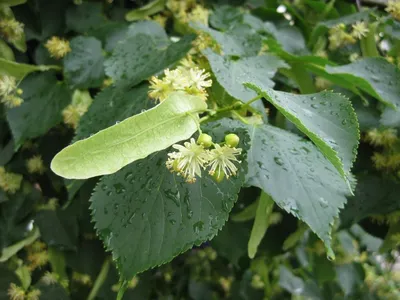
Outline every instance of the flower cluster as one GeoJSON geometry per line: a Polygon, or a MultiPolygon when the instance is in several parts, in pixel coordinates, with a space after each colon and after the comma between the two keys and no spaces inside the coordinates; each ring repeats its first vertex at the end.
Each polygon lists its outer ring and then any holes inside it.
{"type": "Polygon", "coordinates": [[[34,174],[32,173],[42,174],[44,173],[46,169],[43,163],[43,161],[40,155],[36,155],[38,156],[34,156],[26,161],[26,166],[29,173],[34,174]]]}
{"type": "Polygon", "coordinates": [[[150,88],[149,97],[155,99],[160,102],[164,101],[168,96],[171,93],[175,91],[184,91],[191,95],[198,96],[204,100],[207,100],[208,95],[205,89],[211,86],[212,82],[209,78],[210,74],[203,69],[196,68],[188,68],[184,66],[180,66],[173,70],[166,69],[164,72],[164,77],[160,79],[154,75],[150,80],[150,88]]]}
{"type": "Polygon", "coordinates": [[[93,100],[90,95],[89,92],[76,90],[73,95],[71,104],[66,107],[62,112],[63,118],[64,123],[70,126],[75,129],[76,129],[81,118],[87,111],[93,100]]]}
{"type": "Polygon", "coordinates": [[[5,75],[4,76],[0,76],[0,98],[1,98],[0,102],[2,103],[9,108],[12,108],[20,106],[23,102],[23,99],[18,96],[22,94],[22,89],[17,89],[17,85],[16,80],[14,77],[5,75]]]}
{"type": "Polygon", "coordinates": [[[14,19],[2,19],[4,20],[0,20],[0,32],[2,36],[10,42],[12,43],[16,42],[22,38],[24,33],[24,24],[23,24],[19,22],[14,19]]]}
{"type": "Polygon", "coordinates": [[[46,42],[45,46],[49,52],[51,57],[53,57],[57,59],[61,59],[62,58],[71,51],[71,48],[69,42],[67,40],[54,36],[46,42]]]}
{"type": "Polygon", "coordinates": [[[18,190],[20,189],[22,180],[23,179],[22,175],[17,174],[5,171],[4,167],[0,167],[0,188],[4,191],[13,194],[18,190]]]}
{"type": "Polygon", "coordinates": [[[329,32],[329,49],[331,50],[335,50],[345,45],[352,44],[356,43],[356,39],[350,34],[346,32],[346,25],[344,24],[338,24],[330,29],[329,32]]]}
{"type": "Polygon", "coordinates": [[[201,134],[196,142],[192,137],[189,142],[185,142],[183,146],[181,145],[175,144],[171,147],[179,151],[168,153],[169,158],[166,163],[167,168],[171,170],[171,172],[176,172],[180,175],[185,178],[187,182],[192,183],[196,182],[196,176],[201,177],[202,171],[209,167],[209,174],[214,177],[217,182],[222,181],[224,177],[228,178],[237,174],[238,169],[234,163],[240,163],[237,157],[241,154],[242,150],[241,148],[236,148],[239,142],[239,137],[234,134],[228,134],[225,138],[225,142],[222,146],[218,144],[214,144],[211,137],[206,134],[201,134]],[[210,150],[209,149],[212,145],[214,148],[210,150]]]}
{"type": "Polygon", "coordinates": [[[389,0],[387,6],[386,11],[392,15],[395,19],[400,20],[400,1],[396,0],[389,0]]]}
{"type": "Polygon", "coordinates": [[[205,25],[208,25],[208,19],[210,14],[209,10],[205,8],[201,5],[196,3],[196,1],[192,0],[185,1],[175,0],[167,0],[167,6],[175,16],[176,19],[183,23],[187,23],[191,21],[195,22],[199,22],[205,25]]]}
{"type": "Polygon", "coordinates": [[[356,43],[356,41],[366,37],[369,31],[368,27],[366,23],[362,21],[353,23],[351,32],[347,32],[346,25],[342,23],[337,25],[333,27],[329,30],[329,50],[335,50],[343,46],[356,43]]]}
{"type": "Polygon", "coordinates": [[[7,293],[11,300],[38,300],[40,299],[41,291],[37,289],[32,289],[31,291],[27,292],[25,291],[23,287],[18,286],[14,283],[11,283],[7,292],[7,293]]]}

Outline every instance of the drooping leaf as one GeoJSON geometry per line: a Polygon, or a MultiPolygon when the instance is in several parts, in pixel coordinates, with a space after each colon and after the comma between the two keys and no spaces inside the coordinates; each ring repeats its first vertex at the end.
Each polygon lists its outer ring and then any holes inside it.
{"type": "Polygon", "coordinates": [[[116,85],[129,86],[133,86],[137,84],[158,72],[159,72],[175,63],[185,56],[191,47],[194,36],[191,35],[183,37],[181,40],[166,47],[159,47],[152,39],[152,37],[146,34],[138,34],[125,40],[117,45],[113,52],[112,56],[105,61],[105,73],[115,81],[116,85]]]}
{"type": "Polygon", "coordinates": [[[51,73],[38,73],[29,76],[23,80],[19,87],[24,91],[21,97],[25,100],[21,106],[7,110],[7,119],[14,138],[16,147],[18,147],[27,139],[37,137],[46,133],[51,128],[59,123],[62,119],[61,111],[67,106],[71,99],[71,94],[65,84],[58,82],[56,77],[51,73]]]}
{"type": "Polygon", "coordinates": [[[399,184],[389,179],[380,178],[376,176],[371,175],[367,176],[357,176],[357,184],[354,197],[349,197],[348,202],[344,209],[342,210],[340,215],[341,223],[341,227],[348,227],[371,215],[380,214],[388,214],[400,209],[400,201],[398,196],[400,191],[400,187],[399,184]]]}
{"type": "Polygon", "coordinates": [[[208,60],[215,76],[220,85],[233,97],[244,102],[246,102],[258,95],[255,91],[244,86],[243,84],[247,82],[252,82],[253,84],[261,86],[274,87],[275,83],[271,79],[276,73],[278,68],[287,67],[287,65],[280,59],[274,55],[268,54],[257,56],[246,57],[235,60],[227,56],[222,56],[215,53],[209,49],[205,49],[204,53],[208,60]]]}
{"type": "Polygon", "coordinates": [[[155,14],[163,10],[166,2],[166,0],[153,0],[147,4],[137,9],[132,10],[127,13],[126,12],[125,19],[129,22],[131,22],[144,19],[148,16],[155,14]]]}
{"type": "Polygon", "coordinates": [[[287,118],[293,123],[315,143],[326,157],[330,160],[343,177],[347,177],[349,173],[356,155],[359,141],[359,131],[357,118],[353,108],[349,100],[342,95],[330,92],[321,92],[317,94],[303,95],[297,95],[283,92],[275,91],[266,87],[249,84],[248,87],[252,88],[269,101],[287,118]]]}
{"type": "Polygon", "coordinates": [[[87,112],[81,119],[74,138],[74,142],[85,138],[115,124],[132,116],[140,113],[144,110],[152,107],[154,102],[148,98],[148,84],[143,84],[133,88],[119,88],[111,86],[106,88],[98,94],[87,112]]]}
{"type": "Polygon", "coordinates": [[[362,286],[364,282],[365,272],[361,264],[353,263],[348,264],[343,264],[336,266],[336,272],[339,283],[346,297],[355,293],[360,285],[362,286]]]}
{"type": "Polygon", "coordinates": [[[349,192],[345,182],[337,171],[312,143],[303,140],[298,136],[271,126],[265,125],[251,128],[250,133],[252,144],[248,157],[249,169],[247,177],[247,184],[258,187],[270,195],[279,206],[309,225],[325,244],[328,251],[328,256],[334,256],[330,242],[331,225],[346,201],[345,197],[349,192]]]}
{"type": "Polygon", "coordinates": [[[93,37],[87,37],[79,36],[74,38],[69,42],[72,50],[64,59],[64,75],[70,86],[75,89],[76,88],[84,89],[89,88],[99,87],[102,83],[104,76],[103,62],[104,58],[102,52],[101,42],[93,37]]]}
{"type": "Polygon", "coordinates": [[[58,70],[60,68],[57,66],[32,65],[14,62],[3,58],[0,58],[0,75],[5,75],[12,76],[18,79],[22,79],[28,74],[37,71],[46,71],[54,69],[54,70],[58,70]]]}
{"type": "Polygon", "coordinates": [[[400,80],[400,70],[394,65],[388,62],[386,59],[382,58],[368,57],[370,58],[364,58],[350,64],[341,66],[327,66],[325,69],[326,73],[334,76],[327,78],[339,85],[343,85],[341,81],[346,81],[347,85],[355,87],[369,94],[378,100],[396,109],[400,106],[400,99],[398,96],[400,93],[400,86],[397,84],[400,80]]]}
{"type": "Polygon", "coordinates": [[[260,37],[250,26],[246,25],[242,25],[236,26],[230,30],[224,33],[210,28],[202,24],[198,23],[190,24],[194,29],[202,31],[210,35],[219,45],[224,55],[243,56],[254,56],[258,54],[261,48],[261,41],[260,37]]]}
{"type": "Polygon", "coordinates": [[[246,160],[246,154],[248,147],[248,136],[244,130],[236,127],[235,123],[223,121],[202,129],[213,136],[215,141],[223,140],[224,136],[227,132],[234,132],[242,139],[239,145],[243,150],[242,162],[239,166],[238,175],[218,183],[205,173],[192,184],[186,183],[182,178],[170,172],[165,166],[168,151],[162,151],[129,165],[115,174],[103,177],[97,186],[91,200],[92,213],[96,228],[107,249],[113,251],[113,257],[123,278],[130,279],[135,274],[169,261],[177,255],[214,237],[224,224],[237,198],[237,194],[244,181],[244,177],[247,169],[246,160]]]}
{"type": "Polygon", "coordinates": [[[255,218],[250,237],[248,244],[248,255],[252,260],[255,256],[258,248],[268,228],[269,224],[269,219],[273,209],[274,202],[272,198],[264,192],[262,192],[259,201],[255,218]]]}
{"type": "Polygon", "coordinates": [[[75,179],[83,179],[106,174],[112,174],[133,161],[147,157],[151,153],[165,149],[174,143],[189,138],[198,128],[198,112],[204,111],[207,107],[206,103],[199,97],[189,95],[183,92],[175,92],[159,105],[149,110],[129,118],[86,139],[78,141],[64,149],[55,156],[51,164],[52,170],[57,174],[66,178],[75,179]]]}

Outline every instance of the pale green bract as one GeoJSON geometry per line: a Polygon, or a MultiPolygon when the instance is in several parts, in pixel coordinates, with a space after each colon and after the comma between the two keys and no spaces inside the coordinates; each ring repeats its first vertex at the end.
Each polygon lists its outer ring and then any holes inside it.
{"type": "Polygon", "coordinates": [[[77,142],[65,148],[55,156],[51,164],[51,169],[57,174],[63,177],[73,179],[82,179],[114,173],[126,165],[135,161],[146,157],[151,153],[165,149],[173,144],[191,137],[198,128],[198,113],[204,111],[207,107],[206,103],[199,97],[189,95],[183,92],[174,92],[161,104],[149,110],[129,118],[86,139],[77,142]]]}

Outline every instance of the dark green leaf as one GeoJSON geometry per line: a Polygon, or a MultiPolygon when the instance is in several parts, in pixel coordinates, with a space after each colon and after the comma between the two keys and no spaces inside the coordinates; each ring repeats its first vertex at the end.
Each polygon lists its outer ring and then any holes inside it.
{"type": "MultiPolygon", "coordinates": [[[[385,126],[389,127],[400,128],[400,111],[396,110],[391,109],[393,108],[388,107],[387,109],[386,107],[381,116],[380,123],[385,126]]],[[[374,126],[377,127],[379,126],[374,126]]]]}
{"type": "Polygon", "coordinates": [[[40,295],[40,300],[55,300],[53,299],[62,300],[69,300],[70,298],[66,290],[58,283],[48,285],[44,283],[40,282],[36,284],[33,287],[40,290],[41,294],[40,295]]]}
{"type": "Polygon", "coordinates": [[[348,190],[345,183],[337,171],[312,143],[303,140],[298,136],[271,126],[264,125],[260,127],[253,127],[250,132],[252,144],[248,157],[249,171],[247,178],[247,184],[259,187],[271,196],[277,204],[288,212],[307,223],[310,227],[324,242],[328,250],[329,257],[334,255],[330,245],[330,239],[331,225],[346,201],[348,190]]]}
{"type": "Polygon", "coordinates": [[[243,56],[254,56],[258,54],[261,48],[261,40],[259,35],[251,28],[247,25],[243,25],[237,26],[230,30],[225,33],[219,32],[199,23],[191,24],[194,29],[202,31],[208,34],[219,44],[224,55],[243,56]]]}
{"type": "Polygon", "coordinates": [[[243,13],[241,12],[239,8],[227,5],[223,5],[216,8],[211,15],[209,19],[209,24],[210,22],[211,26],[219,30],[224,31],[231,29],[233,27],[242,21],[243,17],[243,13]]]}
{"type": "Polygon", "coordinates": [[[358,287],[364,283],[364,276],[365,276],[363,268],[360,264],[353,263],[349,264],[344,264],[336,266],[336,271],[339,285],[340,285],[346,297],[347,296],[352,295],[357,291],[358,287]]]}
{"type": "Polygon", "coordinates": [[[293,123],[317,145],[321,151],[332,163],[344,178],[348,176],[354,160],[356,156],[359,139],[359,131],[357,118],[350,101],[344,96],[330,92],[321,92],[317,94],[303,95],[298,95],[276,91],[266,87],[249,84],[248,86],[256,91],[270,102],[287,118],[293,123]]]}
{"type": "Polygon", "coordinates": [[[24,103],[20,106],[7,111],[7,119],[15,141],[16,147],[18,147],[27,139],[34,138],[46,133],[49,129],[58,124],[62,119],[61,111],[67,106],[71,99],[71,95],[65,84],[59,83],[54,75],[50,73],[44,73],[40,74],[33,74],[24,79],[20,85],[23,92],[22,98],[24,99],[24,103]]]}
{"type": "Polygon", "coordinates": [[[87,37],[79,36],[74,38],[69,42],[72,50],[64,59],[64,75],[70,86],[75,89],[78,88],[82,89],[98,87],[101,86],[104,76],[103,62],[104,58],[102,52],[101,42],[93,37],[87,37]]]}
{"type": "Polygon", "coordinates": [[[49,246],[53,246],[58,248],[61,250],[76,250],[77,237],[78,231],[76,216],[68,214],[68,211],[60,210],[55,211],[51,210],[42,210],[37,213],[35,219],[35,223],[40,228],[41,237],[49,246]]]}
{"type": "Polygon", "coordinates": [[[348,198],[348,202],[340,215],[342,227],[348,227],[352,224],[356,223],[368,216],[376,214],[387,214],[400,209],[400,201],[398,196],[400,191],[400,187],[398,183],[390,180],[371,175],[365,176],[366,175],[357,177],[358,180],[355,192],[355,196],[348,198]]]}
{"type": "MultiPolygon", "coordinates": [[[[367,93],[386,104],[395,108],[400,107],[400,99],[398,96],[400,93],[400,86],[397,84],[400,80],[400,70],[394,65],[390,63],[384,58],[377,58],[372,57],[368,58],[364,58],[350,64],[341,66],[326,66],[326,72],[333,75],[329,80],[335,79],[347,81],[347,84],[354,86],[367,93]]],[[[340,85],[340,81],[336,83],[340,85]]]]}
{"type": "Polygon", "coordinates": [[[195,37],[191,35],[183,37],[181,40],[166,47],[160,47],[153,41],[152,37],[146,34],[138,34],[125,40],[117,45],[111,57],[105,61],[106,74],[115,80],[116,85],[133,86],[137,84],[158,72],[159,72],[177,62],[184,57],[191,47],[191,43],[195,37]]]}
{"type": "Polygon", "coordinates": [[[79,33],[84,33],[90,30],[95,29],[103,25],[106,20],[105,16],[102,13],[102,3],[88,2],[84,2],[79,5],[71,5],[68,9],[66,13],[66,24],[69,29],[75,31],[79,33]]]}
{"type": "Polygon", "coordinates": [[[6,75],[15,77],[18,79],[22,79],[28,74],[37,71],[47,71],[53,69],[59,69],[59,67],[57,66],[32,65],[20,63],[15,62],[0,58],[0,75],[6,75]]]}
{"type": "Polygon", "coordinates": [[[290,270],[283,266],[281,266],[279,270],[279,286],[280,286],[292,294],[296,295],[300,295],[303,293],[304,289],[304,282],[301,278],[294,275],[290,272],[290,270]]]}
{"type": "Polygon", "coordinates": [[[144,19],[148,16],[155,14],[163,10],[165,5],[166,0],[153,0],[147,4],[137,9],[132,10],[128,12],[125,16],[125,19],[130,22],[131,22],[144,19]]]}
{"type": "Polygon", "coordinates": [[[268,54],[258,56],[246,57],[236,60],[231,59],[227,56],[221,56],[208,49],[204,51],[204,53],[208,60],[219,84],[233,97],[244,102],[246,102],[253,98],[258,94],[255,91],[244,86],[243,83],[250,82],[260,86],[274,87],[275,83],[271,79],[276,73],[278,68],[288,67],[284,62],[274,55],[268,54]]]}
{"type": "MultiPolygon", "coordinates": [[[[199,245],[215,236],[227,220],[230,211],[237,198],[237,194],[243,183],[247,167],[244,156],[238,175],[227,180],[217,183],[206,174],[193,184],[186,183],[182,178],[171,173],[166,169],[165,164],[167,157],[167,151],[163,151],[129,165],[115,174],[103,177],[97,186],[91,200],[91,207],[96,228],[107,249],[112,250],[114,259],[122,276],[127,280],[137,273],[169,261],[174,257],[195,245],[199,245]]],[[[248,144],[248,139],[243,129],[235,128],[235,123],[222,122],[207,128],[216,140],[222,140],[226,132],[234,132],[241,137],[240,147],[243,148],[245,157],[248,144]]]]}

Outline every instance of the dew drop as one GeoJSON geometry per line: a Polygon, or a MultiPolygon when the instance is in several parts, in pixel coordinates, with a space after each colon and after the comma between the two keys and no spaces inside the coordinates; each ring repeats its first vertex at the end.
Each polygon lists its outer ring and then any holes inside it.
{"type": "Polygon", "coordinates": [[[278,157],[274,157],[274,160],[277,165],[282,166],[283,166],[284,163],[283,163],[282,159],[278,157]]]}

